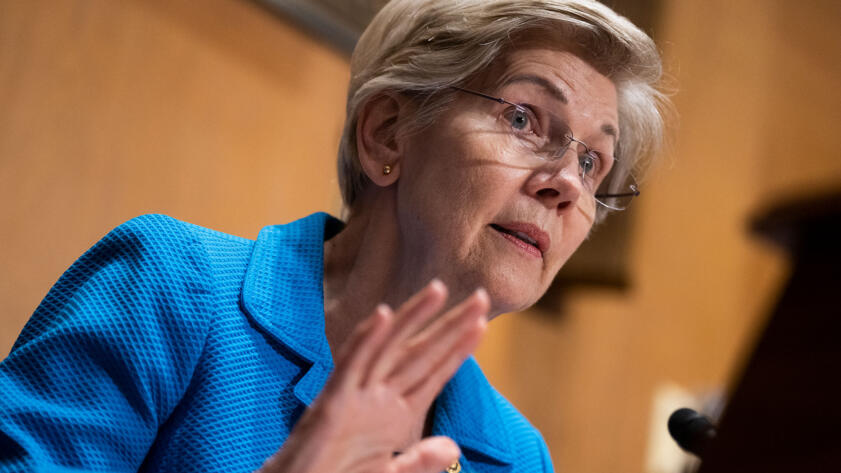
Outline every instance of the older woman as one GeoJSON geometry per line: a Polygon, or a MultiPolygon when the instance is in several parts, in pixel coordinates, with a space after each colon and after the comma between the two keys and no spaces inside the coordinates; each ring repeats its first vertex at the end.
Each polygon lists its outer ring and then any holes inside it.
{"type": "Polygon", "coordinates": [[[543,438],[489,385],[469,355],[481,338],[487,319],[531,306],[543,294],[560,268],[608,210],[622,210],[639,191],[632,173],[660,144],[664,100],[656,88],[661,66],[655,46],[645,34],[601,4],[585,0],[393,0],[377,15],[354,51],[346,125],[339,155],[340,184],[349,215],[345,223],[323,214],[262,230],[256,242],[228,236],[161,216],[143,216],[118,227],[84,255],[65,273],[36,311],[0,369],[0,471],[226,471],[321,472],[552,471],[543,438]]]}

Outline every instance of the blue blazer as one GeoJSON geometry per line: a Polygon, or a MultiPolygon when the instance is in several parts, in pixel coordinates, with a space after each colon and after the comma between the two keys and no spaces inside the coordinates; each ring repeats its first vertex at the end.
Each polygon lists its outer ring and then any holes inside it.
{"type": "MultiPolygon", "coordinates": [[[[324,332],[322,281],[324,234],[337,232],[342,223],[325,214],[316,214],[290,224],[263,228],[256,241],[231,236],[158,215],[139,216],[112,231],[73,264],[50,291],[23,330],[8,357],[0,365],[0,472],[22,471],[53,472],[107,471],[112,472],[253,472],[281,446],[305,408],[317,397],[334,365],[324,332]]],[[[552,471],[546,446],[539,433],[491,387],[471,357],[446,386],[434,404],[433,433],[450,436],[462,448],[462,472],[552,471]]]]}

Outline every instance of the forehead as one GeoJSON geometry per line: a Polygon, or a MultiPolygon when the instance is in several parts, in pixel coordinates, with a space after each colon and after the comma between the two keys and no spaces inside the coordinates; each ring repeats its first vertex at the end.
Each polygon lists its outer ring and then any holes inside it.
{"type": "Polygon", "coordinates": [[[486,77],[500,93],[504,88],[517,87],[529,87],[545,95],[547,99],[558,101],[592,118],[616,127],[618,123],[617,95],[615,83],[573,52],[535,45],[509,50],[486,77]]]}

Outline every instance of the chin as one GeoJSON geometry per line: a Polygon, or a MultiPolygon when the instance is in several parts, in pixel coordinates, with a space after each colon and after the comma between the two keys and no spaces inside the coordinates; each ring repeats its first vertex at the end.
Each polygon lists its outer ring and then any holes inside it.
{"type": "Polygon", "coordinates": [[[507,274],[500,277],[496,277],[488,281],[484,286],[488,292],[492,305],[492,317],[503,313],[516,312],[527,309],[535,304],[544,293],[546,288],[543,288],[541,283],[536,282],[532,284],[526,283],[526,278],[516,277],[516,274],[507,274]]]}

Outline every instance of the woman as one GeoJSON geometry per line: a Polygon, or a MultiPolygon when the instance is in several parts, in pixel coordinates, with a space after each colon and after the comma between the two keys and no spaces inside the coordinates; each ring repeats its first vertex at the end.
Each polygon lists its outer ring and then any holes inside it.
{"type": "Polygon", "coordinates": [[[543,294],[559,269],[608,210],[621,210],[638,191],[631,172],[657,148],[662,130],[659,56],[647,35],[602,5],[591,1],[393,0],[372,21],[354,52],[346,125],[339,154],[340,183],[348,214],[346,224],[323,214],[262,230],[255,243],[160,216],[139,217],[117,228],[85,254],[65,273],[37,310],[0,368],[0,471],[238,471],[323,472],[552,471],[547,449],[538,432],[488,384],[470,356],[490,320],[498,314],[528,308],[543,294]]]}

